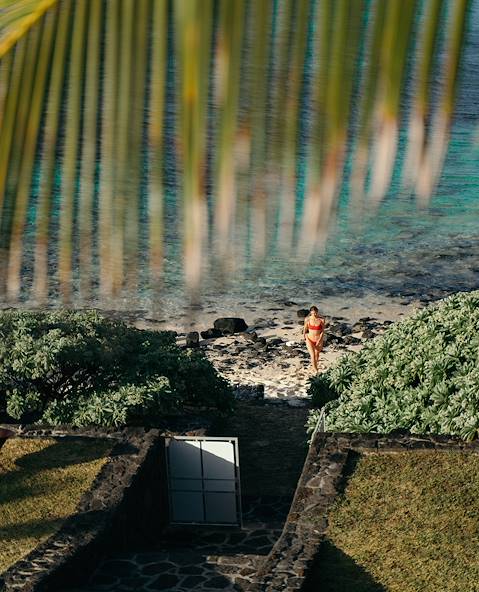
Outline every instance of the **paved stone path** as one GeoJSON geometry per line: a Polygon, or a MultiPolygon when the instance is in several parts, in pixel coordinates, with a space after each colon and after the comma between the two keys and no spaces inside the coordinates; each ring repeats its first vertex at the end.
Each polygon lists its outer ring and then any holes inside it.
{"type": "Polygon", "coordinates": [[[80,588],[67,592],[123,592],[168,590],[172,592],[188,592],[192,590],[203,592],[217,592],[221,590],[247,592],[259,565],[268,553],[279,536],[291,502],[290,498],[255,498],[248,501],[243,509],[243,529],[218,529],[172,530],[166,538],[159,542],[157,549],[113,555],[104,561],[90,579],[89,583],[80,588]]]}
{"type": "Polygon", "coordinates": [[[259,565],[267,555],[280,535],[291,503],[307,450],[304,425],[307,417],[307,409],[282,408],[260,404],[256,405],[239,403],[234,413],[216,426],[211,436],[236,435],[239,439],[242,494],[243,529],[197,527],[193,529],[171,529],[154,548],[134,549],[130,552],[113,554],[103,561],[87,583],[80,588],[62,592],[151,592],[162,590],[173,592],[215,592],[219,590],[247,592],[259,565]]]}

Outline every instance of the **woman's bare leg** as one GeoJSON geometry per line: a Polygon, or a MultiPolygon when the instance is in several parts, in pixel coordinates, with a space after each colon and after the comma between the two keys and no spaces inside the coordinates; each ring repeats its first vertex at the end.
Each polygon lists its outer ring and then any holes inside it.
{"type": "Polygon", "coordinates": [[[319,360],[319,355],[323,348],[323,339],[322,339],[315,345],[314,349],[315,361],[316,370],[318,368],[319,360]]]}
{"type": "Polygon", "coordinates": [[[318,368],[317,369],[316,354],[315,352],[316,348],[310,341],[306,336],[306,342],[309,354],[310,354],[311,361],[312,367],[315,372],[317,372],[318,368]]]}

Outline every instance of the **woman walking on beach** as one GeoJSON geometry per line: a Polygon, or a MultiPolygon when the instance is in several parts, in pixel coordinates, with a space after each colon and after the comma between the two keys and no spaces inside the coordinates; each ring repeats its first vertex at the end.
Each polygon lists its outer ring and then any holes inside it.
{"type": "Polygon", "coordinates": [[[318,372],[318,366],[319,354],[323,348],[324,328],[325,323],[324,319],[319,316],[319,312],[317,306],[311,306],[309,315],[305,319],[304,324],[303,333],[311,359],[312,367],[314,372],[318,372]]]}

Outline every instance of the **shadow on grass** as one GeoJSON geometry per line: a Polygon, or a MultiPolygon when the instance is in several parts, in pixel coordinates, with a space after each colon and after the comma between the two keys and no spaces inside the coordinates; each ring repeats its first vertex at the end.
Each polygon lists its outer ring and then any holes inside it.
{"type": "Polygon", "coordinates": [[[311,568],[301,589],[304,592],[332,592],[387,592],[387,590],[379,583],[365,569],[360,566],[349,556],[339,549],[330,540],[325,540],[321,545],[311,568]]]}
{"type": "Polygon", "coordinates": [[[104,510],[93,510],[69,516],[57,518],[44,517],[20,523],[7,524],[0,527],[0,574],[18,561],[27,557],[29,553],[61,530],[65,526],[69,537],[81,535],[88,538],[88,533],[94,531],[98,523],[104,516],[104,510]]]}
{"type": "MultiPolygon", "coordinates": [[[[55,470],[82,463],[86,463],[103,458],[108,454],[113,443],[105,440],[87,440],[78,438],[67,441],[59,441],[38,451],[23,455],[15,461],[16,470],[10,471],[1,478],[5,480],[1,495],[1,502],[5,504],[12,501],[17,501],[45,493],[46,483],[38,479],[43,471],[55,470]]],[[[48,490],[50,494],[59,491],[63,487],[60,479],[57,483],[48,482],[48,490]]]]}
{"type": "Polygon", "coordinates": [[[96,527],[97,523],[102,517],[104,513],[102,510],[91,510],[64,517],[53,518],[45,517],[20,523],[5,524],[0,527],[0,542],[5,543],[10,541],[13,543],[17,540],[23,538],[40,538],[57,532],[62,525],[68,522],[70,532],[82,531],[86,532],[96,527]]]}
{"type": "Polygon", "coordinates": [[[50,534],[58,530],[61,525],[65,520],[64,518],[43,518],[45,519],[28,521],[23,523],[15,523],[4,525],[0,527],[0,542],[5,543],[10,542],[15,545],[18,539],[27,538],[40,538],[50,534]]]}
{"type": "Polygon", "coordinates": [[[24,455],[16,461],[16,465],[32,473],[52,469],[63,468],[71,465],[90,462],[104,457],[108,449],[112,447],[113,443],[105,440],[97,440],[71,437],[66,440],[58,440],[54,444],[43,449],[29,454],[24,455]]]}
{"type": "Polygon", "coordinates": [[[354,474],[361,457],[361,454],[353,450],[349,450],[347,454],[347,459],[342,473],[341,478],[337,486],[338,497],[340,497],[344,494],[350,480],[354,474]]]}

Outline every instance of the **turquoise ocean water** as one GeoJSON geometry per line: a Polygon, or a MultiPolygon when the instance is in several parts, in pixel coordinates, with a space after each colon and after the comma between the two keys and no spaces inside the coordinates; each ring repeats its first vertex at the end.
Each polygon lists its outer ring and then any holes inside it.
{"type": "MultiPolygon", "coordinates": [[[[407,107],[412,90],[412,67],[406,80],[402,127],[397,160],[391,187],[377,211],[360,228],[352,222],[347,182],[340,196],[336,222],[330,232],[325,251],[316,254],[307,266],[285,259],[273,248],[263,266],[255,272],[247,264],[245,273],[235,278],[224,291],[239,298],[246,294],[269,297],[297,296],[302,290],[320,295],[347,294],[361,295],[369,291],[387,295],[436,296],[442,293],[479,288],[479,0],[471,2],[471,11],[449,148],[440,181],[427,208],[420,208],[414,197],[402,190],[400,180],[408,118],[407,107]]],[[[307,170],[299,164],[297,207],[301,209],[301,202],[307,170]]],[[[182,292],[175,281],[169,281],[170,295],[182,298],[182,292]]],[[[214,301],[218,288],[209,284],[206,277],[204,290],[214,301]]],[[[306,112],[303,133],[307,134],[308,123],[306,112]]]]}
{"type": "MultiPolygon", "coordinates": [[[[391,187],[377,212],[360,227],[352,223],[346,182],[340,196],[336,221],[330,231],[325,251],[316,254],[307,266],[283,257],[277,247],[270,248],[262,267],[253,266],[247,255],[227,284],[220,286],[213,280],[214,269],[205,269],[203,276],[203,294],[207,300],[221,299],[226,295],[232,298],[295,297],[303,291],[312,291],[320,295],[376,293],[417,295],[479,288],[479,0],[472,0],[470,17],[450,145],[440,182],[427,209],[418,208],[415,199],[400,189],[401,164],[404,153],[407,111],[403,109],[403,122],[397,162],[391,187]]],[[[174,97],[175,87],[173,44],[170,39],[168,91],[165,118],[165,141],[167,145],[164,174],[166,199],[164,303],[174,308],[185,301],[185,289],[182,278],[181,208],[181,173],[174,148],[176,114],[174,97]]],[[[40,169],[37,158],[31,201],[29,227],[25,244],[25,280],[26,292],[31,284],[31,269],[35,221],[35,209],[40,179],[40,169]]],[[[309,131],[308,106],[308,82],[314,59],[310,49],[310,59],[305,72],[304,100],[305,105],[300,126],[300,147],[304,145],[309,131]]],[[[305,155],[299,148],[296,206],[300,213],[307,173],[305,155]]],[[[53,213],[52,236],[57,232],[61,168],[59,164],[54,199],[57,208],[53,213]]],[[[146,227],[146,180],[148,173],[145,169],[141,201],[143,205],[140,223],[146,227]]],[[[142,294],[148,307],[149,295],[146,264],[142,270],[143,283],[142,294]]],[[[412,67],[405,84],[405,106],[412,91],[412,67]]],[[[141,237],[141,251],[147,253],[146,232],[141,237]]],[[[55,270],[56,254],[51,248],[51,268],[55,270]]],[[[244,245],[238,240],[237,253],[244,253],[244,245]]],[[[53,273],[52,294],[55,295],[55,273],[53,273]]],[[[250,235],[248,244],[254,243],[255,237],[250,235]]],[[[146,107],[144,121],[150,116],[146,107]]],[[[64,112],[62,117],[63,123],[68,115],[64,112]]],[[[350,140],[354,143],[354,128],[350,140]]],[[[80,280],[75,270],[75,281],[80,280]]]]}

